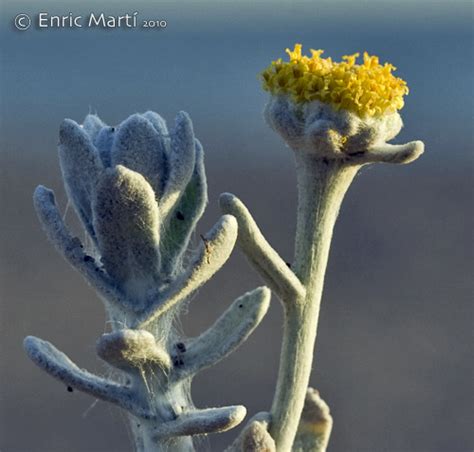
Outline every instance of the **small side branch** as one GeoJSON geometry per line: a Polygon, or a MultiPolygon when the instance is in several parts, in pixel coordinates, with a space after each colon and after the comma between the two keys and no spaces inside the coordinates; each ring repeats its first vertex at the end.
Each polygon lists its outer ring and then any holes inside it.
{"type": "Polygon", "coordinates": [[[265,287],[261,287],[238,298],[208,330],[196,338],[187,346],[187,350],[181,356],[182,363],[174,378],[183,379],[215,364],[237,349],[249,336],[259,324],[268,310],[271,296],[270,290],[265,287]]]}
{"type": "Polygon", "coordinates": [[[178,303],[184,300],[211,278],[222,266],[226,262],[230,255],[237,237],[237,223],[234,217],[230,215],[224,215],[204,237],[196,258],[192,263],[187,271],[159,295],[156,301],[151,304],[140,317],[133,328],[143,328],[162,314],[167,311],[178,303]]]}
{"type": "Polygon", "coordinates": [[[148,409],[141,405],[135,392],[129,388],[112,381],[99,377],[81,369],[69,359],[69,357],[54,347],[51,343],[32,336],[27,336],[24,341],[24,347],[28,355],[36,364],[50,375],[71,387],[91,395],[102,400],[112,403],[127,410],[136,416],[147,419],[153,419],[153,414],[148,409]]]}
{"type": "Polygon", "coordinates": [[[34,196],[34,203],[37,214],[49,240],[53,243],[56,248],[71,265],[82,274],[91,285],[103,298],[117,309],[122,311],[124,306],[132,307],[126,298],[116,289],[106,273],[98,266],[94,258],[85,254],[81,243],[79,239],[71,236],[55,203],[54,192],[43,186],[38,186],[35,191],[34,196]]]}
{"type": "Polygon", "coordinates": [[[305,290],[302,284],[293,272],[289,269],[287,264],[269,244],[264,237],[245,205],[235,196],[229,193],[225,193],[220,196],[219,202],[222,211],[236,217],[239,227],[238,242],[250,262],[260,274],[263,279],[278,296],[283,302],[304,296],[305,290]]]}
{"type": "Polygon", "coordinates": [[[188,436],[205,434],[223,432],[231,429],[240,424],[246,414],[246,409],[242,406],[231,406],[229,407],[217,408],[198,410],[188,413],[180,415],[176,420],[164,423],[160,425],[156,428],[154,437],[156,441],[168,438],[180,436],[188,436]]]}

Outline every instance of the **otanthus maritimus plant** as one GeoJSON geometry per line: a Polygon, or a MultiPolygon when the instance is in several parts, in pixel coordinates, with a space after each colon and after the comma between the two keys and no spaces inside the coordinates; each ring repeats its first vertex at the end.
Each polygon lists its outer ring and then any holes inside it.
{"type": "Polygon", "coordinates": [[[189,250],[189,241],[207,201],[202,147],[194,136],[191,121],[185,113],[180,113],[171,132],[158,114],[133,115],[116,128],[106,126],[96,115],[87,116],[82,126],[66,119],[61,126],[59,156],[67,193],[91,241],[85,245],[66,228],[51,191],[39,186],[34,195],[36,210],[48,236],[62,254],[85,277],[103,299],[112,330],[97,341],[97,355],[117,371],[113,381],[83,371],[48,342],[31,336],[25,339],[26,352],[36,364],[66,384],[121,407],[129,413],[137,451],[194,451],[192,436],[228,430],[241,422],[246,412],[243,406],[196,410],[189,395],[192,376],[234,351],[260,323],[268,308],[271,291],[263,286],[238,298],[208,331],[195,338],[187,338],[175,327],[174,320],[197,289],[214,275],[228,258],[236,241],[270,289],[281,299],[284,309],[283,341],[276,392],[270,411],[256,414],[229,448],[228,452],[325,452],[333,425],[329,409],[316,390],[308,388],[325,273],[334,225],[345,193],[361,166],[377,162],[408,163],[421,156],[424,146],[419,140],[402,145],[387,144],[401,129],[402,121],[397,111],[403,107],[403,96],[409,92],[404,81],[393,76],[391,64],[380,65],[377,57],[364,54],[362,64],[356,64],[358,54],[344,57],[342,62],[321,58],[322,51],[312,50],[312,57],[303,56],[297,43],[287,63],[277,59],[262,74],[264,89],[271,93],[265,109],[265,120],[294,151],[298,184],[297,226],[294,261],[290,268],[266,240],[243,203],[231,193],[221,194],[220,205],[225,214],[203,239],[197,252],[189,250]]]}
{"type": "Polygon", "coordinates": [[[206,409],[196,409],[191,401],[190,388],[192,378],[203,369],[213,365],[237,348],[257,326],[268,309],[270,293],[266,287],[259,288],[238,298],[207,331],[195,338],[185,338],[175,326],[174,320],[189,299],[228,259],[238,235],[235,217],[224,215],[201,241],[199,249],[194,252],[188,249],[191,236],[207,202],[207,190],[202,146],[194,136],[191,120],[185,112],[178,113],[174,128],[169,132],[164,120],[156,113],[134,114],[116,128],[106,126],[96,115],[88,115],[82,126],[65,119],[60,128],[59,158],[67,195],[88,234],[89,242],[84,244],[70,233],[55,202],[54,193],[41,185],[35,190],[34,203],[40,220],[49,238],[68,262],[79,271],[96,290],[104,302],[111,329],[97,341],[97,355],[117,371],[113,380],[94,375],[80,368],[50,343],[35,337],[27,337],[24,342],[27,353],[38,366],[68,386],[117,405],[128,412],[137,451],[194,450],[192,436],[228,430],[241,422],[247,412],[243,406],[206,409]]]}
{"type": "Polygon", "coordinates": [[[297,451],[325,451],[332,426],[332,420],[327,406],[313,389],[308,388],[325,272],[333,229],[343,198],[355,175],[362,166],[377,162],[408,163],[416,159],[423,151],[424,145],[420,140],[397,146],[385,143],[397,135],[403,125],[397,110],[403,107],[403,96],[409,92],[404,81],[393,76],[394,67],[389,64],[380,65],[377,57],[364,54],[362,64],[356,64],[357,54],[344,57],[342,62],[321,58],[322,50],[312,50],[311,58],[301,54],[301,44],[296,44],[293,51],[286,49],[291,61],[275,60],[262,74],[264,89],[270,92],[270,98],[265,108],[264,116],[270,127],[277,132],[294,152],[297,173],[298,191],[297,225],[294,260],[290,269],[265,239],[243,203],[232,194],[223,194],[220,199],[222,210],[236,217],[239,225],[238,243],[252,265],[282,302],[284,310],[284,333],[277,386],[270,413],[266,416],[263,428],[267,429],[273,439],[278,452],[297,451]]]}

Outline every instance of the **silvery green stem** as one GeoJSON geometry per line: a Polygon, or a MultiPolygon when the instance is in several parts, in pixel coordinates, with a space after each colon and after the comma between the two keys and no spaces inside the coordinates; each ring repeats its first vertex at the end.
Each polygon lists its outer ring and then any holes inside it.
{"type": "Polygon", "coordinates": [[[272,419],[269,431],[275,440],[278,452],[290,451],[296,434],[310,376],[324,279],[333,229],[342,200],[357,170],[357,166],[349,166],[338,160],[331,160],[296,152],[296,160],[298,183],[298,207],[294,270],[306,290],[304,296],[284,301],[285,312],[284,331],[277,387],[271,410],[272,419]]]}

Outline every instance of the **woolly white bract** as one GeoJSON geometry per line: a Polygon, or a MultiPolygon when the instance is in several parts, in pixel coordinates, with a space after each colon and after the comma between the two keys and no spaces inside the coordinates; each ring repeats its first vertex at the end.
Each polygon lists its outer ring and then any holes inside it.
{"type": "Polygon", "coordinates": [[[396,137],[400,131],[403,125],[400,114],[395,112],[377,117],[366,117],[362,118],[355,113],[344,109],[337,110],[331,105],[317,101],[301,104],[294,103],[288,95],[270,96],[265,108],[264,115],[268,125],[280,135],[290,148],[296,151],[330,159],[338,159],[357,164],[381,162],[394,163],[409,163],[420,156],[424,148],[422,141],[415,141],[402,145],[393,145],[385,143],[396,137]]]}

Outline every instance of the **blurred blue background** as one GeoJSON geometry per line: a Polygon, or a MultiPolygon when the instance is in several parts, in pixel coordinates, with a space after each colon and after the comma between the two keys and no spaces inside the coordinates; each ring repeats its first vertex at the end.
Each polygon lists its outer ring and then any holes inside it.
{"type": "MultiPolygon", "coordinates": [[[[264,123],[261,113],[266,97],[256,75],[273,59],[285,56],[284,49],[300,41],[305,49],[320,48],[333,58],[365,50],[398,67],[396,74],[406,80],[411,90],[402,113],[405,125],[396,142],[423,139],[427,150],[420,160],[406,167],[380,166],[364,169],[351,188],[338,220],[329,265],[312,381],[332,408],[335,423],[329,451],[466,451],[474,449],[473,422],[473,208],[473,66],[472,1],[292,1],[224,2],[3,1],[1,5],[0,41],[1,49],[0,197],[2,225],[0,233],[1,357],[0,451],[8,452],[106,452],[130,450],[126,418],[113,408],[81,394],[71,394],[29,362],[20,345],[25,334],[34,334],[53,342],[81,366],[103,373],[104,367],[94,355],[94,342],[104,329],[104,315],[99,300],[76,273],[67,267],[47,242],[34,215],[30,195],[39,182],[54,189],[63,208],[66,203],[56,156],[58,125],[65,116],[80,122],[88,112],[97,112],[108,124],[116,124],[134,112],[156,110],[171,123],[177,110],[189,111],[206,152],[210,205],[198,229],[205,232],[219,214],[216,204],[218,193],[231,190],[247,203],[271,243],[291,261],[295,223],[296,190],[292,154],[264,123]],[[165,19],[168,27],[160,30],[43,29],[15,30],[12,19],[19,13],[37,14],[42,11],[55,14],[102,12],[115,15],[137,11],[141,19],[165,19]]],[[[203,374],[192,387],[197,406],[244,403],[251,414],[269,408],[276,378],[281,332],[281,308],[275,298],[268,316],[250,340],[230,358],[203,374]]],[[[198,334],[218,316],[235,297],[261,283],[237,250],[225,268],[199,294],[182,322],[188,335],[198,334]]],[[[231,432],[204,440],[199,447],[222,451],[237,433],[231,432]]]]}

